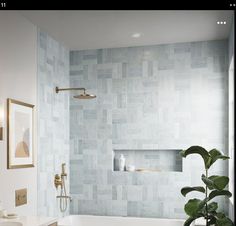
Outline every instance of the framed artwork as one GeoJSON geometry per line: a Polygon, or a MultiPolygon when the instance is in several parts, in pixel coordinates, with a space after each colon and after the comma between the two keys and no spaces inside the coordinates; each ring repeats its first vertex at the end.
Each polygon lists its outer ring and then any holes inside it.
{"type": "Polygon", "coordinates": [[[7,133],[7,153],[8,151],[7,168],[10,169],[19,168],[34,167],[34,105],[28,104],[23,102],[7,98],[7,128],[8,128],[7,133]]]}

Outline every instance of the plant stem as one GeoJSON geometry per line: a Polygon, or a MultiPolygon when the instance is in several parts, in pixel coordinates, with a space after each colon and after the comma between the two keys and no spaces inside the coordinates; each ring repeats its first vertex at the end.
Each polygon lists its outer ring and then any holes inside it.
{"type": "MultiPolygon", "coordinates": [[[[208,205],[206,201],[206,226],[208,226],[208,205]]],[[[208,189],[206,184],[205,193],[206,196],[205,197],[207,200],[208,194],[208,189]]],[[[208,169],[206,169],[206,178],[208,178],[208,169]]]]}

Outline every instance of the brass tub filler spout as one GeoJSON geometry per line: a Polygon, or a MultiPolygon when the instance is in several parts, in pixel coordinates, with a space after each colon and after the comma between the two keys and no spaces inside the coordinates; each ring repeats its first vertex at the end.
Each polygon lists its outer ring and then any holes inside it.
{"type": "Polygon", "coordinates": [[[60,195],[59,195],[55,197],[60,199],[60,208],[61,212],[65,212],[67,208],[68,200],[72,201],[72,199],[71,197],[67,195],[65,183],[65,180],[67,176],[67,173],[65,171],[65,163],[63,163],[62,166],[62,170],[61,175],[56,174],[54,178],[54,184],[57,190],[59,186],[60,188],[60,195]]]}

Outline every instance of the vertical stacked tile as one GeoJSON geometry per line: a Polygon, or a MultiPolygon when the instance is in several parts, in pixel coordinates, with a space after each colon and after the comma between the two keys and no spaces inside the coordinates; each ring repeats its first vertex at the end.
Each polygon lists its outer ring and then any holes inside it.
{"type": "Polygon", "coordinates": [[[40,30],[38,32],[38,105],[37,103],[38,111],[38,214],[46,216],[60,216],[59,203],[56,199],[57,192],[54,186],[54,175],[61,172],[61,163],[67,163],[66,167],[69,174],[69,97],[68,93],[63,93],[55,94],[55,86],[64,87],[69,87],[69,52],[65,47],[45,33],[40,30]]]}

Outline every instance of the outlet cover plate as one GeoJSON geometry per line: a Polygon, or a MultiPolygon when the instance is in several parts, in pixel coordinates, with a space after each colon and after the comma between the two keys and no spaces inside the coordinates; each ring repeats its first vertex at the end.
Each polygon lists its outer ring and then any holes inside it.
{"type": "Polygon", "coordinates": [[[15,206],[20,206],[26,204],[27,204],[27,190],[25,187],[24,189],[20,189],[15,191],[15,206]]]}

